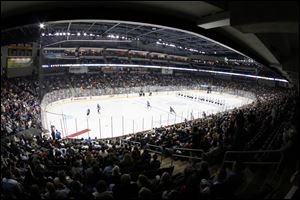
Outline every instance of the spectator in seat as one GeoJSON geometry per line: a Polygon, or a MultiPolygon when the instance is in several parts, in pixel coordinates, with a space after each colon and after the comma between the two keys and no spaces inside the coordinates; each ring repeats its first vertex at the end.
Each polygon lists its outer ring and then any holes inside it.
{"type": "Polygon", "coordinates": [[[83,171],[83,167],[82,169],[81,162],[78,160],[74,162],[74,166],[71,168],[71,172],[73,176],[76,174],[81,174],[83,171]]]}
{"type": "Polygon", "coordinates": [[[112,174],[113,165],[113,161],[110,159],[109,159],[106,167],[105,167],[103,171],[104,175],[107,175],[105,176],[110,177],[112,174]]]}
{"type": "Polygon", "coordinates": [[[148,170],[150,165],[151,156],[148,151],[149,150],[145,149],[141,156],[141,159],[138,161],[137,161],[135,166],[136,170],[142,171],[144,170],[148,170]]]}
{"type": "Polygon", "coordinates": [[[102,147],[100,153],[99,151],[99,155],[103,158],[106,158],[108,155],[108,153],[104,147],[102,147]]]}
{"type": "Polygon", "coordinates": [[[182,195],[180,195],[180,193],[176,190],[172,190],[170,191],[164,191],[162,195],[162,199],[165,200],[178,200],[182,199],[182,195]]]}
{"type": "Polygon", "coordinates": [[[223,168],[221,168],[218,173],[216,179],[213,183],[210,189],[211,198],[213,199],[228,198],[229,194],[228,195],[227,184],[225,182],[227,175],[227,173],[225,169],[223,168]]]}
{"type": "Polygon", "coordinates": [[[139,199],[142,200],[154,200],[153,192],[149,189],[145,187],[143,187],[139,190],[138,197],[139,199]]]}
{"type": "Polygon", "coordinates": [[[139,188],[145,187],[151,190],[152,192],[154,188],[153,185],[149,179],[144,175],[140,174],[138,177],[138,179],[137,184],[139,188]]]}
{"type": "Polygon", "coordinates": [[[36,184],[34,184],[30,186],[30,190],[29,199],[42,199],[42,198],[41,194],[39,190],[40,190],[38,185],[36,184]]]}
{"type": "Polygon", "coordinates": [[[112,190],[113,191],[113,195],[114,199],[118,200],[120,199],[124,199],[125,196],[127,200],[128,199],[136,199],[138,196],[138,187],[136,183],[131,183],[131,178],[129,174],[123,174],[121,177],[120,184],[115,185],[112,190]]]}
{"type": "Polygon", "coordinates": [[[124,173],[124,170],[126,172],[131,169],[134,165],[132,158],[129,153],[126,153],[124,156],[123,160],[120,162],[121,170],[122,168],[122,173],[124,173]]]}
{"type": "Polygon", "coordinates": [[[138,147],[135,146],[133,151],[132,152],[132,156],[133,160],[137,161],[138,160],[139,160],[141,155],[140,154],[140,150],[139,152],[138,147]]]}
{"type": "Polygon", "coordinates": [[[159,169],[161,164],[159,160],[157,160],[158,158],[157,154],[155,154],[151,157],[154,159],[150,162],[150,169],[156,170],[159,169]]]}
{"type": "Polygon", "coordinates": [[[142,161],[148,163],[150,163],[151,157],[151,156],[148,151],[149,150],[145,149],[142,154],[141,157],[142,161]]]}
{"type": "Polygon", "coordinates": [[[161,177],[160,180],[160,181],[157,188],[156,187],[157,192],[163,192],[163,191],[172,189],[173,185],[171,177],[169,173],[168,172],[164,172],[161,177]]]}
{"type": "Polygon", "coordinates": [[[55,188],[54,184],[51,182],[47,182],[46,187],[46,192],[43,196],[44,199],[56,199],[56,195],[55,188]]]}
{"type": "Polygon", "coordinates": [[[70,185],[70,192],[68,194],[68,198],[71,199],[83,199],[86,197],[83,195],[82,188],[82,184],[78,181],[72,181],[70,185]]]}
{"type": "Polygon", "coordinates": [[[10,170],[7,169],[4,174],[4,177],[1,182],[1,188],[4,194],[5,194],[13,198],[14,199],[20,198],[20,195],[22,191],[22,189],[21,185],[16,179],[13,175],[10,170]]]}
{"type": "Polygon", "coordinates": [[[118,184],[120,183],[120,179],[121,175],[119,165],[118,167],[117,165],[113,167],[112,171],[112,175],[113,176],[109,177],[108,182],[110,184],[118,184]]]}
{"type": "Polygon", "coordinates": [[[201,161],[201,162],[196,164],[196,173],[198,177],[200,180],[204,179],[208,180],[211,176],[209,169],[209,163],[205,161],[201,161]]]}
{"type": "Polygon", "coordinates": [[[62,183],[58,177],[57,176],[54,180],[54,184],[56,188],[56,197],[60,199],[64,199],[67,198],[70,191],[70,190],[66,185],[62,183]]]}
{"type": "Polygon", "coordinates": [[[235,192],[243,182],[244,180],[243,170],[244,168],[242,164],[243,163],[237,162],[234,165],[232,170],[227,170],[227,178],[225,182],[227,186],[227,191],[229,195],[229,198],[234,198],[234,194],[235,192]]]}
{"type": "Polygon", "coordinates": [[[107,183],[103,180],[99,180],[96,185],[96,192],[93,193],[94,200],[95,199],[108,200],[113,199],[113,195],[112,192],[108,191],[107,188],[107,183]]]}

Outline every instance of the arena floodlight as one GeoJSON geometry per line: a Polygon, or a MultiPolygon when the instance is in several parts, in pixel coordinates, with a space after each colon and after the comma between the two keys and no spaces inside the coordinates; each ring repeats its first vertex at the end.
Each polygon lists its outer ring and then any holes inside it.
{"type": "Polygon", "coordinates": [[[42,36],[45,36],[45,33],[42,33],[42,36]]]}
{"type": "Polygon", "coordinates": [[[42,30],[43,29],[45,28],[45,24],[44,23],[40,23],[39,26],[42,30]]]}
{"type": "Polygon", "coordinates": [[[85,36],[87,36],[87,33],[82,34],[85,36]]]}
{"type": "Polygon", "coordinates": [[[77,36],[80,36],[82,34],[79,32],[78,31],[77,36]]]}

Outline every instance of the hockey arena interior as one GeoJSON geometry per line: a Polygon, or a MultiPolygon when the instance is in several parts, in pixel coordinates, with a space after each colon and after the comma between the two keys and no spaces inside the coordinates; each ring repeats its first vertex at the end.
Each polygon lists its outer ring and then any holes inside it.
{"type": "Polygon", "coordinates": [[[120,2],[27,2],[1,1],[1,111],[1,199],[129,199],[133,200],[218,199],[272,199],[276,198],[293,199],[299,198],[298,112],[299,24],[299,3],[279,1],[267,4],[262,2],[245,3],[233,2],[120,2]]]}

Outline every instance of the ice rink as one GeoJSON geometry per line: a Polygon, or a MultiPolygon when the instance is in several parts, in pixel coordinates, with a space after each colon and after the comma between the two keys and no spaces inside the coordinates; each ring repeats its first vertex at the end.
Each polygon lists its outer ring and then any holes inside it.
{"type": "Polygon", "coordinates": [[[67,99],[49,104],[44,112],[43,124],[45,129],[50,130],[50,126],[53,125],[61,132],[63,137],[76,133],[86,129],[90,130],[74,138],[109,138],[151,129],[153,128],[172,124],[182,122],[186,119],[198,118],[202,117],[203,111],[207,114],[215,113],[250,103],[252,100],[242,97],[226,94],[215,93],[207,94],[203,91],[190,91],[187,93],[197,96],[221,101],[226,104],[223,106],[211,103],[188,99],[183,97],[177,96],[175,92],[161,93],[157,93],[150,96],[139,97],[137,93],[129,96],[123,95],[118,95],[113,97],[105,96],[95,97],[80,99],[67,99]],[[97,111],[97,103],[101,106],[100,114],[97,111]],[[175,110],[176,114],[170,113],[170,106],[175,110]],[[147,101],[151,103],[151,108],[147,108],[147,101]],[[90,113],[87,117],[87,109],[90,109],[90,113]]]}

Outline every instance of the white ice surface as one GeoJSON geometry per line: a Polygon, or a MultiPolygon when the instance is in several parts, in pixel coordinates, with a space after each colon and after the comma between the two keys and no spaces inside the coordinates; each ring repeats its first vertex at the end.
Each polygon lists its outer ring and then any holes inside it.
{"type": "Polygon", "coordinates": [[[240,106],[251,102],[251,100],[243,97],[239,97],[232,95],[216,93],[207,94],[203,91],[192,91],[191,94],[202,96],[208,96],[214,99],[219,99],[225,102],[226,106],[220,106],[215,104],[199,102],[186,99],[175,95],[175,93],[167,94],[160,94],[151,96],[139,97],[137,94],[128,98],[126,96],[117,98],[113,97],[96,99],[90,99],[82,101],[71,101],[60,103],[54,103],[47,106],[44,120],[45,128],[50,129],[50,125],[54,125],[61,132],[63,136],[69,135],[88,128],[90,131],[79,136],[76,138],[109,138],[137,132],[175,123],[183,122],[185,118],[190,119],[192,114],[195,119],[201,117],[204,110],[208,114],[219,112],[231,108],[240,106]],[[169,110],[170,106],[174,108],[176,114],[170,114],[169,110]],[[102,107],[99,115],[97,111],[97,103],[102,107]],[[91,111],[89,116],[86,115],[88,107],[91,111]],[[151,105],[150,109],[147,108],[147,100],[151,105]]]}

